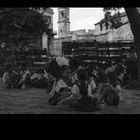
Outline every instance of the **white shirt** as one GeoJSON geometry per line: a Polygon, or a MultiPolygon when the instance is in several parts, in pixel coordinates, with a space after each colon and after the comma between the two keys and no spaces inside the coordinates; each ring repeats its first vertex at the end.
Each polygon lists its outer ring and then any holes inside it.
{"type": "Polygon", "coordinates": [[[9,73],[7,72],[5,72],[3,76],[3,83],[5,84],[9,78],[9,73]]]}
{"type": "Polygon", "coordinates": [[[29,70],[25,70],[27,71],[21,72],[22,78],[20,79],[24,81],[25,80],[27,75],[29,74],[30,76],[30,74],[29,70]]]}
{"type": "Polygon", "coordinates": [[[93,77],[90,81],[90,83],[89,83],[91,87],[91,88],[93,92],[96,88],[96,84],[94,80],[93,81],[93,77]]]}
{"type": "Polygon", "coordinates": [[[40,78],[39,74],[35,73],[31,76],[31,80],[38,79],[40,78]]]}
{"type": "Polygon", "coordinates": [[[76,71],[72,76],[71,79],[72,79],[72,83],[74,83],[78,80],[76,71]]]}
{"type": "MultiPolygon", "coordinates": [[[[76,85],[74,85],[72,89],[72,96],[74,94],[78,95],[78,99],[82,98],[81,97],[80,90],[78,86],[76,85]]],[[[88,85],[88,95],[89,97],[93,97],[91,87],[92,86],[88,85]]]]}
{"type": "Polygon", "coordinates": [[[56,94],[55,93],[55,92],[58,93],[59,93],[60,89],[63,88],[67,88],[68,87],[66,83],[61,79],[60,80],[56,82],[56,80],[53,85],[52,90],[50,93],[52,95],[56,94]]]}

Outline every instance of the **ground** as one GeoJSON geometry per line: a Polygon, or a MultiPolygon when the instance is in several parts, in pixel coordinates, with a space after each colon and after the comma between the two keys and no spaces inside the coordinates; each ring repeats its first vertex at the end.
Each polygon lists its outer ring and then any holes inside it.
{"type": "MultiPolygon", "coordinates": [[[[2,86],[2,81],[0,78],[0,114],[86,114],[85,112],[81,112],[69,111],[65,109],[60,108],[55,106],[52,106],[48,105],[48,101],[49,95],[46,91],[46,89],[38,89],[32,88],[24,90],[18,89],[4,89],[3,84],[2,86]]],[[[90,113],[91,114],[140,114],[140,90],[123,90],[123,98],[118,107],[113,107],[105,106],[105,109],[90,113]]]]}

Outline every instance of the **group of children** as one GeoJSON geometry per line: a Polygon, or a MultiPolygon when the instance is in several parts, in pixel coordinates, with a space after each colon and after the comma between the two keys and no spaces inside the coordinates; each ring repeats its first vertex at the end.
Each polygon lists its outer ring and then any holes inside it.
{"type": "MultiPolygon", "coordinates": [[[[57,105],[66,106],[72,109],[76,110],[87,111],[91,111],[102,108],[104,104],[111,105],[119,105],[120,100],[122,97],[121,84],[123,80],[124,67],[120,64],[113,65],[111,64],[104,70],[95,66],[91,65],[87,67],[83,67],[79,65],[77,60],[73,60],[68,63],[64,63],[66,58],[62,58],[64,59],[61,65],[57,63],[57,60],[52,60],[56,63],[53,67],[52,71],[48,71],[50,75],[54,76],[55,79],[51,90],[50,93],[51,96],[49,100],[49,104],[53,105],[57,105]],[[54,74],[54,73],[53,68],[57,74],[58,75],[54,74]],[[57,65],[56,67],[54,66],[57,65]]],[[[61,61],[60,59],[59,62],[61,61]]]]}
{"type": "Polygon", "coordinates": [[[118,105],[122,97],[121,84],[122,86],[123,78],[124,68],[122,64],[111,65],[111,63],[104,69],[101,68],[94,65],[90,65],[86,67],[80,66],[76,58],[70,61],[63,57],[59,57],[50,61],[47,66],[43,69],[38,69],[32,76],[29,70],[27,64],[22,65],[19,72],[14,71],[12,65],[7,65],[6,70],[3,76],[3,82],[6,88],[19,88],[24,89],[28,87],[47,88],[50,95],[48,102],[50,105],[54,105],[65,106],[69,108],[74,110],[87,111],[93,111],[101,108],[105,105],[118,105]]]}
{"type": "Polygon", "coordinates": [[[5,67],[5,72],[3,76],[3,83],[5,87],[5,88],[9,89],[14,88],[18,88],[25,89],[31,87],[42,88],[46,88],[48,83],[47,78],[47,73],[46,75],[43,69],[40,69],[36,70],[32,75],[31,72],[29,70],[28,65],[25,63],[21,65],[20,70],[18,70],[18,72],[14,70],[13,66],[11,64],[7,64],[5,67]]]}

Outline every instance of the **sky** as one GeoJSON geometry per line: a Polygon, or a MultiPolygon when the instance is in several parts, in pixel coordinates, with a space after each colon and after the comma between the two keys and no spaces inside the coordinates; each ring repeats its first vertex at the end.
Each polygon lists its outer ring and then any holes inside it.
{"type": "MultiPolygon", "coordinates": [[[[70,30],[73,31],[73,30],[86,29],[86,30],[91,29],[93,30],[95,28],[94,24],[98,22],[105,17],[104,16],[103,8],[70,8],[70,22],[71,22],[70,26],[70,30]]],[[[58,23],[57,25],[58,19],[58,11],[56,7],[54,8],[53,9],[54,13],[53,18],[53,25],[54,31],[57,31],[58,29],[58,23]]]]}

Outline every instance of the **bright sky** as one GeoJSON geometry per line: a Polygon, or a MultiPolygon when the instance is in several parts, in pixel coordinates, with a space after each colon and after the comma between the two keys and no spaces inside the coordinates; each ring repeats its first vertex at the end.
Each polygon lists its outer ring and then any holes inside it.
{"type": "MultiPolygon", "coordinates": [[[[94,29],[95,26],[93,25],[98,22],[105,17],[104,16],[103,8],[70,8],[70,20],[71,24],[70,25],[70,29],[71,31],[81,29],[86,29],[86,30],[90,29],[94,29]]],[[[54,24],[53,27],[56,32],[58,29],[58,23],[57,25],[58,19],[58,12],[57,8],[53,8],[54,12],[53,20],[54,24]]]]}

